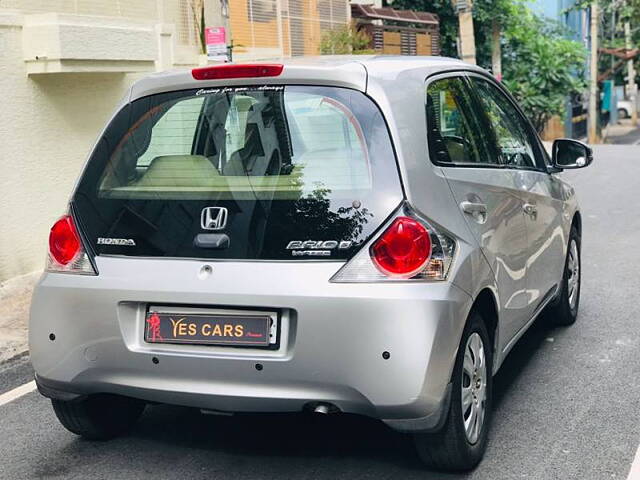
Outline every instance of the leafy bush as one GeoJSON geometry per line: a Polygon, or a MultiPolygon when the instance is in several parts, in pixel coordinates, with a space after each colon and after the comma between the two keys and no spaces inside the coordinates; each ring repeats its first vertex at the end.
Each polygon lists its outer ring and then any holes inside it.
{"type": "Polygon", "coordinates": [[[370,37],[363,31],[358,31],[353,24],[349,24],[323,32],[321,39],[320,50],[320,54],[369,54],[376,52],[369,48],[371,41],[370,37]]]}

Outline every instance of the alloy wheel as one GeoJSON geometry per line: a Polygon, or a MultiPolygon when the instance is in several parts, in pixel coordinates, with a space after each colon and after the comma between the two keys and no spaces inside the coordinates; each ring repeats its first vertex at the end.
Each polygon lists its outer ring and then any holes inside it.
{"type": "Polygon", "coordinates": [[[462,414],[466,436],[468,441],[472,444],[476,443],[480,437],[485,419],[487,392],[487,374],[485,350],[482,338],[476,331],[468,337],[465,348],[462,375],[461,399],[462,409],[462,414]]]}
{"type": "Polygon", "coordinates": [[[572,311],[576,308],[579,292],[580,272],[579,251],[575,239],[572,239],[570,243],[569,252],[569,256],[567,264],[567,270],[568,274],[567,279],[568,297],[569,305],[572,311]]]}

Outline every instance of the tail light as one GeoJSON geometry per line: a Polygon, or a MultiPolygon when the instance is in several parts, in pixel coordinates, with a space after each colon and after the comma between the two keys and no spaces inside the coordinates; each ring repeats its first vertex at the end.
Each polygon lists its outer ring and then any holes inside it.
{"type": "Polygon", "coordinates": [[[379,237],[373,240],[367,248],[363,248],[332,277],[331,282],[338,283],[412,281],[441,281],[446,279],[455,251],[455,241],[449,236],[424,219],[420,218],[406,207],[404,212],[400,211],[379,237]]]}
{"type": "Polygon", "coordinates": [[[192,75],[195,80],[212,80],[223,79],[246,78],[271,77],[279,76],[282,72],[284,68],[282,64],[223,64],[197,68],[192,70],[192,75]]]}
{"type": "Polygon", "coordinates": [[[89,259],[83,246],[81,238],[71,215],[65,215],[55,222],[50,232],[49,239],[49,252],[46,270],[50,272],[62,272],[97,275],[89,259]]]}
{"type": "Polygon", "coordinates": [[[431,253],[431,241],[429,232],[422,224],[411,218],[402,216],[395,219],[392,223],[370,248],[370,255],[377,268],[384,274],[391,277],[406,278],[411,278],[422,270],[429,261],[431,253]]]}

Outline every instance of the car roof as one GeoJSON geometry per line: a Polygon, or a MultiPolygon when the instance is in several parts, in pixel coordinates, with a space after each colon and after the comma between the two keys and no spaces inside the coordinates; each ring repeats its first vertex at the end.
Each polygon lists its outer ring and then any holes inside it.
{"type": "MultiPolygon", "coordinates": [[[[421,75],[427,76],[436,73],[454,70],[467,70],[485,72],[480,68],[452,58],[433,56],[341,55],[336,56],[329,55],[314,57],[300,57],[271,62],[246,62],[250,63],[275,63],[285,65],[282,74],[276,77],[261,77],[258,84],[280,84],[321,85],[353,88],[366,92],[369,81],[389,79],[390,75],[401,82],[403,74],[419,71],[421,75]]],[[[217,80],[194,80],[190,68],[156,73],[137,81],[130,90],[129,101],[153,94],[175,90],[231,86],[256,85],[256,78],[244,78],[217,80]]]]}

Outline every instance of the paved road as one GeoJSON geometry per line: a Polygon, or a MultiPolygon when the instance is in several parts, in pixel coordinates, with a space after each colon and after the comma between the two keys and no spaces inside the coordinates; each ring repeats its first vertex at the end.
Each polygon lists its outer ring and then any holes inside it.
{"type": "MultiPolygon", "coordinates": [[[[470,475],[444,475],[423,471],[405,438],[370,420],[349,416],[314,418],[301,415],[207,417],[188,409],[162,406],[151,407],[130,436],[106,443],[94,443],[77,439],[57,424],[47,401],[34,392],[0,407],[0,479],[51,478],[80,479],[196,478],[235,479],[289,478],[326,479],[536,479],[625,479],[640,439],[640,307],[636,301],[640,292],[640,217],[637,210],[640,181],[640,147],[607,146],[597,150],[595,164],[589,169],[567,174],[577,187],[584,211],[583,269],[584,281],[580,318],[574,328],[549,330],[541,323],[536,324],[513,351],[497,377],[495,421],[486,460],[470,475]]],[[[0,394],[31,379],[32,373],[26,359],[0,369],[0,394]]]]}
{"type": "Polygon", "coordinates": [[[621,145],[640,145],[640,128],[636,128],[636,129],[629,132],[623,135],[608,138],[606,143],[621,145]]]}

